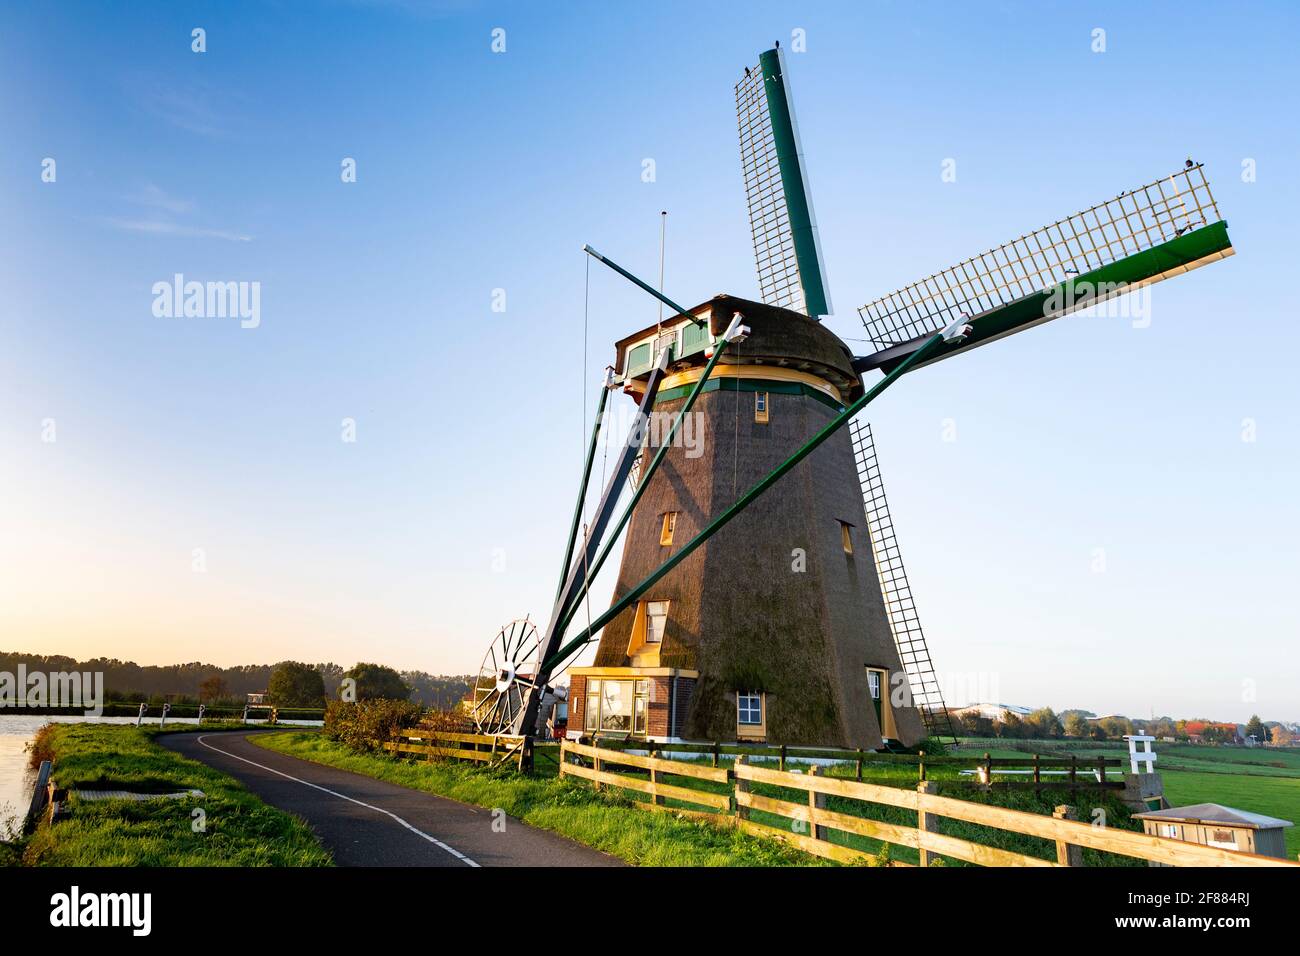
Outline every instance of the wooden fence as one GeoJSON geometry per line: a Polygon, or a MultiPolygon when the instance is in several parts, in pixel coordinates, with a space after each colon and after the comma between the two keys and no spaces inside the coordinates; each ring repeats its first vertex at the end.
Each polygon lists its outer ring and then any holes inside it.
{"type": "Polygon", "coordinates": [[[879,753],[871,751],[756,744],[690,743],[657,744],[617,737],[599,739],[600,748],[607,751],[625,749],[649,750],[653,754],[656,747],[666,751],[711,757],[715,767],[724,756],[761,757],[776,761],[781,771],[800,761],[821,760],[856,765],[856,779],[862,781],[864,773],[876,768],[915,767],[917,782],[926,781],[934,770],[974,770],[974,777],[950,782],[975,790],[1031,789],[1039,791],[1052,789],[1077,790],[1124,789],[1123,768],[1128,764],[1126,759],[1101,757],[1079,758],[1076,754],[1065,757],[1044,757],[1036,753],[1025,757],[995,758],[988,753],[955,756],[879,753]],[[996,779],[1001,774],[1025,779],[996,779]]]}
{"type": "Polygon", "coordinates": [[[1060,806],[1052,817],[938,795],[936,782],[922,779],[913,790],[822,775],[815,765],[800,773],[752,765],[748,755],[740,755],[732,769],[713,761],[697,763],[631,753],[564,740],[561,746],[561,775],[581,778],[600,789],[611,787],[649,796],[637,806],[707,817],[721,823],[732,823],[751,834],[780,840],[812,854],[846,863],[864,861],[876,855],[842,843],[844,833],[916,850],[922,867],[939,856],[984,866],[1082,866],[1083,848],[1174,866],[1300,866],[1292,861],[1218,849],[1132,831],[1090,825],[1073,819],[1073,808],[1060,806]],[[941,832],[940,819],[954,820],[1051,841],[1056,847],[1055,861],[991,846],[941,832]],[[826,806],[830,797],[853,802],[859,810],[865,804],[897,808],[915,815],[916,826],[872,819],[826,806]],[[800,802],[772,795],[773,789],[801,792],[800,802]],[[671,777],[689,778],[691,787],[664,781],[671,777]],[[771,824],[772,816],[789,822],[788,827],[771,824]],[[735,785],[732,793],[721,792],[717,786],[735,785]],[[697,789],[702,781],[714,785],[712,790],[697,789]]]}
{"type": "Polygon", "coordinates": [[[519,736],[454,733],[415,728],[396,732],[397,740],[378,742],[383,749],[393,753],[427,757],[466,760],[496,766],[509,762],[514,763],[521,771],[530,768],[533,754],[533,738],[519,736]]]}
{"type": "Polygon", "coordinates": [[[935,783],[923,780],[914,791],[821,776],[812,767],[808,773],[790,773],[751,765],[741,756],[734,769],[737,824],[747,832],[777,838],[816,855],[847,863],[868,858],[873,854],[831,842],[830,831],[854,834],[918,850],[921,866],[927,866],[934,855],[987,866],[1082,866],[1082,847],[1173,866],[1300,866],[1294,861],[1224,850],[1120,829],[1094,826],[1070,819],[1071,808],[1059,807],[1052,817],[935,795],[935,783]],[[940,817],[1054,841],[1057,860],[1051,861],[989,846],[937,832],[940,817]],[[825,808],[828,796],[915,811],[916,827],[878,821],[825,808]],[[753,783],[806,792],[807,802],[797,803],[753,793],[753,783]],[[803,823],[802,834],[749,819],[754,810],[803,823]]]}
{"type": "Polygon", "coordinates": [[[644,806],[656,809],[671,809],[675,812],[712,816],[731,813],[731,793],[708,791],[666,782],[664,777],[679,777],[729,786],[731,773],[728,768],[626,753],[564,740],[561,746],[560,775],[579,777],[594,783],[598,790],[607,785],[648,795],[650,799],[644,806]],[[612,768],[630,768],[637,776],[613,772],[612,768]],[[666,800],[689,804],[689,807],[668,807],[666,800]]]}

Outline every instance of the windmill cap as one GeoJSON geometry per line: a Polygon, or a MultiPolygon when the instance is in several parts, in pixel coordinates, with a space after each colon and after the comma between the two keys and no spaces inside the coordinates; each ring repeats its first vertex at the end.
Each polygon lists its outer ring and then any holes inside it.
{"type": "MultiPolygon", "coordinates": [[[[861,380],[852,367],[852,354],[847,345],[823,324],[799,312],[725,294],[720,294],[686,311],[709,324],[709,335],[715,338],[725,333],[735,313],[740,313],[749,332],[742,345],[733,346],[721,359],[724,364],[769,365],[804,371],[822,378],[833,384],[848,401],[862,393],[861,380]]],[[[651,325],[616,342],[616,368],[624,369],[627,350],[655,334],[658,325],[651,325]]],[[[705,356],[703,350],[680,358],[680,362],[703,365],[705,356]]],[[[665,333],[682,320],[665,318],[665,333]]]]}

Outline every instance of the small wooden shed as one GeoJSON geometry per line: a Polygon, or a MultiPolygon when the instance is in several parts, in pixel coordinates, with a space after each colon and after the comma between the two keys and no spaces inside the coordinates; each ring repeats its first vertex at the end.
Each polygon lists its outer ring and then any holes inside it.
{"type": "Polygon", "coordinates": [[[1135,814],[1134,819],[1142,819],[1145,833],[1228,850],[1282,858],[1287,858],[1284,829],[1294,824],[1288,821],[1212,803],[1193,805],[1135,814]]]}

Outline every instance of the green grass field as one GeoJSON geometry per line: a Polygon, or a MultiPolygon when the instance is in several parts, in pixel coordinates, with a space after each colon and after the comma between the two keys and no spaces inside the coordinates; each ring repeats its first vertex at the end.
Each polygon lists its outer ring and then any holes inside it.
{"type": "Polygon", "coordinates": [[[145,792],[202,790],[204,797],[142,801],[118,800],[70,801],[71,817],[53,824],[43,823],[22,845],[13,847],[8,862],[47,866],[329,866],[332,860],[303,821],[261,802],[233,778],[167,750],[157,743],[158,729],[133,726],[55,723],[42,730],[33,745],[33,757],[54,759],[54,778],[62,789],[116,789],[145,792]],[[197,828],[195,810],[201,810],[202,829],[197,828]]]}
{"type": "MultiPolygon", "coordinates": [[[[1174,806],[1211,802],[1280,818],[1300,824],[1300,750],[1288,749],[1232,747],[1190,744],[1164,744],[1157,742],[1155,748],[1158,757],[1156,766],[1164,782],[1166,799],[1174,806]]],[[[1125,742],[1112,743],[1045,741],[1014,741],[980,738],[964,738],[959,753],[989,753],[995,757],[1010,757],[1028,753],[1058,756],[1062,755],[1126,757],[1128,750],[1125,742]]],[[[1300,852],[1300,826],[1294,826],[1285,830],[1288,855],[1294,860],[1300,852]]]]}

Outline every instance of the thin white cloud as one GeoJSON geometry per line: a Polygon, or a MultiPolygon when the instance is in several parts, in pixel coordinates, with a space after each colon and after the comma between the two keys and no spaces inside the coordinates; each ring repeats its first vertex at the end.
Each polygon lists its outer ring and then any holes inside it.
{"type": "Polygon", "coordinates": [[[170,195],[154,184],[149,183],[136,194],[126,197],[129,201],[143,205],[164,210],[169,213],[176,215],[192,212],[197,208],[197,204],[192,200],[178,198],[170,195]]]}
{"type": "Polygon", "coordinates": [[[109,218],[104,221],[115,228],[125,231],[158,235],[197,238],[209,238],[239,242],[251,242],[254,238],[250,235],[223,230],[189,226],[168,221],[109,218]]]}

